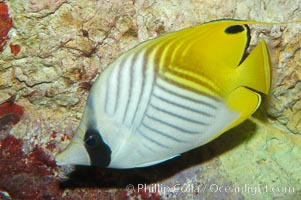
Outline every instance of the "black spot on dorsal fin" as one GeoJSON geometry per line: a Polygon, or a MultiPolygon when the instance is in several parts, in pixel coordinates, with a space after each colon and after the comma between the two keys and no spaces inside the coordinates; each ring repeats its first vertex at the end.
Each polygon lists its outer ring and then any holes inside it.
{"type": "Polygon", "coordinates": [[[247,51],[248,49],[251,37],[250,33],[250,29],[248,25],[246,24],[242,25],[235,25],[229,26],[225,29],[225,33],[228,34],[236,34],[241,33],[245,31],[246,36],[246,40],[244,52],[242,58],[239,63],[238,66],[245,60],[248,55],[247,51]]]}
{"type": "Polygon", "coordinates": [[[230,26],[225,29],[225,33],[232,34],[234,34],[242,32],[245,30],[245,27],[241,25],[234,25],[230,26]]]}

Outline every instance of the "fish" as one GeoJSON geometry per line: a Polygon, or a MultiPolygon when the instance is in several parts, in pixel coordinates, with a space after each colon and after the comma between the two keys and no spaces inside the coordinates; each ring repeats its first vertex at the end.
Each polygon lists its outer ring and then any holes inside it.
{"type": "Polygon", "coordinates": [[[60,153],[55,158],[57,165],[88,165],[121,169],[151,166],[173,158],[193,149],[201,146],[213,140],[225,132],[241,123],[254,113],[260,105],[263,95],[268,95],[271,87],[271,67],[269,53],[265,41],[261,40],[253,50],[248,53],[249,44],[251,37],[249,25],[261,23],[254,21],[246,21],[231,19],[219,19],[167,34],[144,42],[124,53],[101,72],[92,86],[86,104],[81,121],[69,145],[60,153]]]}

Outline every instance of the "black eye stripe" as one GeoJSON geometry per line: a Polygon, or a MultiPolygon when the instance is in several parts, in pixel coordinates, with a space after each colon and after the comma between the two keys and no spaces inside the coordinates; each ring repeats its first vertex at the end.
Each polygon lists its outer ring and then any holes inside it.
{"type": "Polygon", "coordinates": [[[111,160],[111,150],[110,148],[103,140],[97,129],[91,129],[91,128],[87,130],[84,137],[84,141],[86,150],[88,152],[90,159],[91,165],[106,167],[110,164],[111,160]]]}
{"type": "Polygon", "coordinates": [[[230,34],[234,34],[242,32],[245,30],[244,26],[240,25],[232,25],[234,26],[230,26],[225,29],[225,33],[230,34]]]}

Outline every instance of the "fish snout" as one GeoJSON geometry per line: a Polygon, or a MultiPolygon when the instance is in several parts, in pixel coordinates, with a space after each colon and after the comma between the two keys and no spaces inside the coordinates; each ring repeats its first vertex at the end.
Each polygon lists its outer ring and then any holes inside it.
{"type": "Polygon", "coordinates": [[[72,141],[63,152],[59,153],[55,158],[56,164],[60,166],[65,165],[71,164],[74,165],[90,165],[90,160],[88,152],[86,150],[84,145],[75,141],[72,141]]]}

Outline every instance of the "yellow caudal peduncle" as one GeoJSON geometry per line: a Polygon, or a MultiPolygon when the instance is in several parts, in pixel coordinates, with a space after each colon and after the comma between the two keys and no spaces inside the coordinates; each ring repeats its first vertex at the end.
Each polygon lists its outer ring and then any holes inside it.
{"type": "Polygon", "coordinates": [[[237,87],[242,86],[250,89],[267,95],[269,93],[271,82],[271,69],[269,56],[268,51],[266,45],[264,41],[261,41],[250,54],[246,59],[237,69],[237,77],[238,75],[237,81],[238,79],[237,87]]]}

